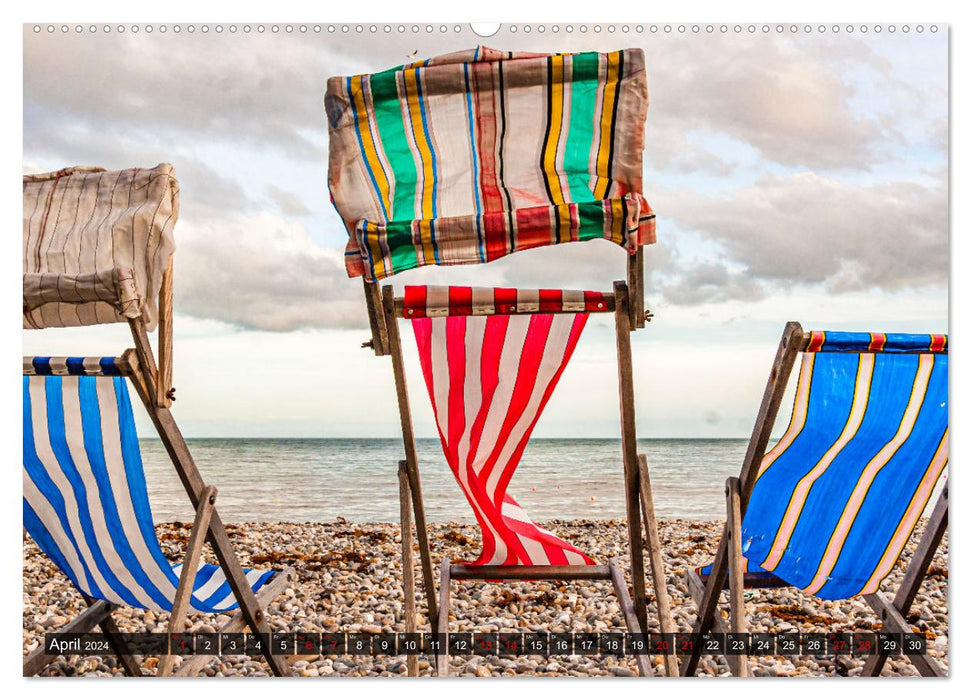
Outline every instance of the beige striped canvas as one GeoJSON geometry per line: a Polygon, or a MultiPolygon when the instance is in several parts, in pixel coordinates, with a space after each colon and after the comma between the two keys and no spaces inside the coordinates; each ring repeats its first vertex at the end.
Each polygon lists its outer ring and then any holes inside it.
{"type": "Polygon", "coordinates": [[[134,168],[114,172],[94,167],[71,167],[56,172],[23,176],[23,328],[65,327],[120,322],[141,316],[150,331],[156,327],[158,312],[156,303],[164,272],[174,250],[173,229],[178,216],[178,184],[170,164],[161,164],[152,169],[134,168]]]}

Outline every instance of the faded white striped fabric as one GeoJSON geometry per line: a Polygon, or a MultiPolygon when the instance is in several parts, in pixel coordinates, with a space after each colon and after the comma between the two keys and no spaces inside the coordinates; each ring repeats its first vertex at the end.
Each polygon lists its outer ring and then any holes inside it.
{"type": "Polygon", "coordinates": [[[157,300],[162,278],[174,249],[173,229],[178,217],[178,184],[170,164],[162,164],[150,169],[134,168],[118,171],[87,167],[67,168],[57,172],[23,176],[23,328],[78,326],[119,322],[141,316],[151,331],[157,323],[157,300]]]}
{"type": "MultiPolygon", "coordinates": [[[[33,374],[23,376],[23,523],[30,537],[84,594],[96,599],[158,611],[171,611],[182,567],[167,560],[156,537],[126,381],[121,376],[57,375],[48,358],[32,358],[33,374]]],[[[221,566],[202,563],[194,575],[190,612],[223,612],[238,606],[221,566]]],[[[104,373],[116,371],[108,357],[98,363],[85,363],[83,358],[69,358],[66,366],[79,373],[100,364],[104,373]]],[[[249,584],[255,592],[272,578],[273,570],[243,570],[249,584]]]]}

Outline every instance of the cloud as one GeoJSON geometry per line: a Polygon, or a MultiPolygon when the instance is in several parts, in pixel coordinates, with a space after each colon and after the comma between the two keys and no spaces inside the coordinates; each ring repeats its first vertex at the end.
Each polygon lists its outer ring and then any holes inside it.
{"type": "MultiPolygon", "coordinates": [[[[651,99],[645,156],[649,199],[659,215],[659,244],[648,250],[648,293],[676,306],[761,298],[789,285],[809,285],[836,293],[947,284],[947,165],[943,150],[947,145],[946,71],[936,72],[943,38],[922,37],[918,70],[885,57],[899,50],[856,37],[748,35],[707,37],[500,34],[491,42],[500,49],[607,50],[640,43],[646,47],[651,99]],[[846,173],[870,171],[883,158],[897,158],[885,170],[901,180],[861,185],[846,173]],[[771,176],[780,166],[809,172],[771,176]],[[689,243],[677,239],[678,231],[689,231],[689,243]]],[[[327,76],[371,71],[400,63],[415,49],[421,58],[467,46],[467,35],[383,34],[362,44],[353,27],[347,35],[229,33],[36,35],[24,29],[24,167],[51,169],[70,164],[95,164],[118,168],[172,161],[181,183],[182,217],[178,229],[179,311],[253,328],[360,327],[366,322],[358,280],[346,279],[339,249],[320,246],[294,218],[304,218],[316,238],[343,239],[324,194],[327,140],[322,100],[327,76]]],[[[412,270],[395,278],[395,284],[460,283],[602,289],[626,275],[623,250],[603,241],[523,252],[486,266],[412,270]]]]}
{"type": "Polygon", "coordinates": [[[843,71],[835,70],[827,55],[839,56],[849,50],[855,51],[854,64],[882,67],[882,61],[858,43],[850,50],[842,42],[814,39],[798,42],[766,36],[742,37],[707,37],[704,52],[689,42],[677,42],[666,48],[663,57],[649,62],[651,69],[651,112],[648,131],[648,148],[654,139],[652,127],[660,133],[702,128],[729,135],[761,152],[767,158],[784,165],[824,168],[857,167],[871,158],[875,143],[884,134],[878,121],[849,108],[855,89],[844,77],[843,71]],[[712,58],[717,59],[717,69],[713,69],[712,58]]]}
{"type": "MultiPolygon", "coordinates": [[[[416,43],[427,49],[429,39],[397,34],[363,38],[355,32],[330,34],[294,31],[257,31],[209,33],[170,30],[165,33],[35,34],[24,24],[24,72],[25,146],[33,142],[29,135],[34,115],[45,112],[56,118],[57,123],[77,122],[120,138],[161,139],[171,149],[173,144],[221,144],[274,150],[292,159],[327,163],[327,133],[323,102],[328,77],[369,72],[404,63],[416,43]]],[[[469,46],[468,36],[451,34],[435,37],[434,45],[446,52],[469,46]]]]}
{"type": "Polygon", "coordinates": [[[341,252],[322,247],[313,240],[303,226],[266,212],[197,221],[181,220],[177,228],[176,283],[176,311],[199,318],[220,320],[242,328],[284,332],[305,328],[364,328],[368,323],[359,281],[346,278],[341,252]]]}
{"type": "MultiPolygon", "coordinates": [[[[661,119],[659,124],[650,120],[643,159],[650,180],[653,171],[664,171],[682,174],[705,173],[710,176],[721,177],[731,175],[738,163],[725,158],[709,149],[694,142],[688,138],[688,134],[676,120],[661,119]]],[[[646,189],[650,194],[650,186],[646,189]]]]}
{"type": "Polygon", "coordinates": [[[763,282],[751,278],[744,273],[733,270],[718,262],[704,262],[692,265],[674,264],[666,269],[656,284],[655,289],[668,304],[690,306],[699,304],[738,300],[757,301],[766,296],[766,287],[763,282]]]}
{"type": "MultiPolygon", "coordinates": [[[[927,186],[901,181],[864,185],[827,178],[808,172],[784,176],[770,176],[723,197],[685,190],[658,194],[657,199],[663,202],[663,211],[681,227],[695,231],[724,250],[725,261],[739,266],[748,279],[781,285],[820,284],[835,293],[873,288],[892,291],[913,287],[947,285],[949,261],[948,240],[948,202],[946,186],[927,186]]],[[[695,271],[716,281],[718,273],[712,265],[701,265],[695,271]]]]}
{"type": "Polygon", "coordinates": [[[283,47],[279,37],[172,34],[55,36],[56,40],[25,36],[24,57],[25,111],[44,109],[64,120],[76,121],[123,138],[146,134],[202,142],[218,142],[275,148],[296,159],[326,159],[322,98],[328,63],[334,64],[333,53],[320,46],[290,36],[283,47]]]}
{"type": "Polygon", "coordinates": [[[299,196],[270,183],[266,189],[267,194],[286,216],[302,216],[310,214],[310,210],[299,196]]]}
{"type": "Polygon", "coordinates": [[[31,159],[24,163],[25,172],[38,172],[41,168],[37,161],[43,159],[56,164],[55,169],[69,165],[98,165],[110,170],[138,167],[153,167],[160,162],[169,162],[175,166],[175,174],[180,183],[180,198],[183,212],[188,208],[216,213],[255,211],[254,206],[243,185],[238,179],[195,156],[192,150],[165,142],[116,134],[92,124],[75,121],[60,121],[54,114],[44,112],[32,118],[30,131],[31,159]]]}

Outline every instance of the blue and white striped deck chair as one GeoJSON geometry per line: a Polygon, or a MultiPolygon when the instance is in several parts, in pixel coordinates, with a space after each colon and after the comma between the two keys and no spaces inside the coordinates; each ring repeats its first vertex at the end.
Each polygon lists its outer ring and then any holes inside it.
{"type": "MultiPolygon", "coordinates": [[[[122,358],[64,358],[24,357],[23,396],[23,520],[26,531],[53,563],[68,577],[89,603],[104,601],[95,616],[109,615],[112,607],[122,605],[171,613],[176,603],[183,563],[174,564],[165,557],[155,532],[122,358]]],[[[234,611],[238,605],[222,564],[199,564],[198,553],[207,534],[214,496],[206,506],[207,518],[201,522],[197,513],[196,528],[202,529],[190,544],[186,560],[197,567],[183,612],[218,613],[234,611]]],[[[267,586],[278,572],[271,570],[243,569],[244,579],[254,594],[267,586]]]]}
{"type": "MultiPolygon", "coordinates": [[[[898,634],[912,631],[905,617],[946,528],[947,500],[945,487],[895,601],[888,601],[879,592],[880,584],[890,575],[948,465],[948,360],[946,335],[879,334],[811,331],[793,339],[803,351],[790,424],[781,439],[747,472],[727,484],[729,511],[727,562],[733,624],[744,624],[742,587],[794,586],[816,597],[833,601],[862,595],[882,619],[884,629],[898,634]]],[[[695,570],[692,588],[699,599],[703,584],[724,586],[710,576],[717,563],[695,570]]],[[[940,667],[929,658],[914,654],[915,664],[924,675],[940,675],[940,667]]],[[[875,653],[864,671],[877,676],[887,659],[875,653]]],[[[780,376],[776,394],[785,389],[786,379],[780,376]]],[[[771,419],[755,431],[771,430],[771,419]]]]}

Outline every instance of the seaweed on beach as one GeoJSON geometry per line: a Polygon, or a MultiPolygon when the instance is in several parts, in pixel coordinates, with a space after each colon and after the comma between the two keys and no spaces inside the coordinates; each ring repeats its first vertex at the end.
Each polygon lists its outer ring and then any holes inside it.
{"type": "Polygon", "coordinates": [[[321,554],[300,554],[275,551],[265,554],[256,554],[251,557],[251,564],[256,565],[269,564],[275,566],[298,565],[304,569],[310,571],[317,571],[332,564],[371,565],[371,559],[364,553],[352,550],[340,550],[321,554]]]}
{"type": "Polygon", "coordinates": [[[352,530],[343,530],[335,532],[335,535],[345,537],[351,537],[359,539],[367,539],[370,544],[379,544],[385,542],[389,539],[390,535],[386,532],[374,530],[365,530],[361,528],[357,528],[352,530]]]}
{"type": "Polygon", "coordinates": [[[817,626],[824,626],[831,625],[836,622],[832,617],[815,614],[807,611],[800,606],[792,605],[769,605],[758,608],[758,612],[767,612],[783,620],[790,621],[810,623],[817,626]]]}
{"type": "Polygon", "coordinates": [[[463,546],[468,546],[476,543],[470,538],[462,533],[455,530],[449,530],[442,534],[441,538],[449,542],[463,546]]]}

